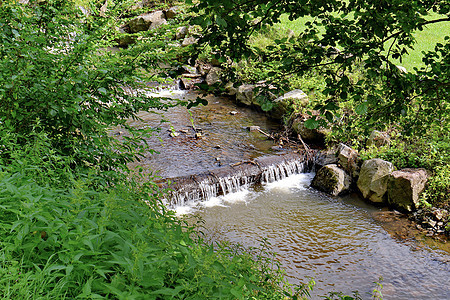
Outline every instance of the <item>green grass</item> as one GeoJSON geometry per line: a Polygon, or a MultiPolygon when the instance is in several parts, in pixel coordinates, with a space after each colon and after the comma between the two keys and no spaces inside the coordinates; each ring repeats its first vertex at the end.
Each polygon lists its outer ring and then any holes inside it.
{"type": "MultiPolygon", "coordinates": [[[[396,61],[410,72],[414,70],[414,67],[419,67],[423,65],[422,60],[423,56],[423,52],[432,51],[437,43],[444,43],[444,36],[450,36],[450,22],[440,22],[442,23],[429,24],[421,31],[417,31],[414,35],[416,42],[413,49],[410,50],[408,55],[405,56],[402,61],[396,61]]],[[[275,25],[276,30],[279,31],[291,30],[298,34],[306,29],[305,23],[314,19],[310,17],[306,17],[291,21],[289,20],[287,15],[281,16],[281,23],[275,25]]],[[[433,14],[428,17],[429,20],[437,19],[440,16],[433,14]]]]}

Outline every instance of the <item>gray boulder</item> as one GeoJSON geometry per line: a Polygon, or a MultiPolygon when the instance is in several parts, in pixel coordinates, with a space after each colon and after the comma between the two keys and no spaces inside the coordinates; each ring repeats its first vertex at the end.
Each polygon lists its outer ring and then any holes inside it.
{"type": "Polygon", "coordinates": [[[176,29],[175,38],[176,40],[180,40],[185,38],[188,34],[188,27],[186,26],[181,26],[183,27],[179,27],[176,29]]]}
{"type": "Polygon", "coordinates": [[[385,201],[388,181],[389,179],[389,175],[394,171],[394,167],[392,163],[377,158],[364,161],[361,167],[360,174],[357,182],[357,186],[363,197],[368,200],[375,203],[381,203],[385,201]]]}
{"type": "Polygon", "coordinates": [[[135,33],[154,29],[162,25],[167,23],[167,20],[165,19],[165,15],[163,11],[156,11],[151,13],[150,13],[139,16],[132,19],[128,22],[129,32],[131,33],[135,33]]]}
{"type": "Polygon", "coordinates": [[[228,95],[231,96],[236,95],[237,91],[237,89],[232,82],[228,82],[225,86],[226,87],[224,87],[228,95]]]}
{"type": "Polygon", "coordinates": [[[323,166],[318,172],[317,172],[311,184],[311,186],[334,196],[336,196],[348,192],[351,182],[351,178],[345,171],[334,164],[323,166]]]}
{"type": "Polygon", "coordinates": [[[245,84],[240,86],[239,86],[236,93],[236,99],[238,103],[249,106],[255,103],[254,90],[255,86],[250,84],[245,84]]]}
{"type": "Polygon", "coordinates": [[[358,159],[358,155],[357,151],[346,145],[341,143],[338,148],[338,154],[337,152],[338,161],[342,168],[346,171],[354,178],[358,177],[359,173],[358,159]]]}
{"type": "Polygon", "coordinates": [[[309,102],[308,96],[300,89],[296,89],[287,93],[282,96],[275,99],[274,102],[274,107],[271,112],[271,117],[278,119],[282,119],[285,114],[291,113],[294,111],[299,111],[303,108],[307,106],[309,102]]]}
{"type": "Polygon", "coordinates": [[[208,85],[213,85],[216,83],[221,82],[220,75],[220,74],[222,70],[218,67],[212,67],[206,76],[205,80],[208,85]]]}
{"type": "Polygon", "coordinates": [[[429,175],[425,169],[409,169],[409,168],[391,172],[393,173],[389,176],[388,187],[388,204],[402,211],[411,211],[418,207],[419,203],[419,197],[425,188],[429,175]]]}
{"type": "Polygon", "coordinates": [[[184,47],[186,47],[197,43],[198,39],[195,38],[195,37],[189,36],[191,37],[185,37],[182,42],[181,46],[184,47]]]}

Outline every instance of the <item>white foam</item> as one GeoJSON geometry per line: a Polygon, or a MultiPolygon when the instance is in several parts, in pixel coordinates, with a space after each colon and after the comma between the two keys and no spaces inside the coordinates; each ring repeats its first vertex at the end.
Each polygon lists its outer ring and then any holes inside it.
{"type": "Polygon", "coordinates": [[[268,183],[264,187],[269,190],[274,189],[280,190],[288,192],[292,189],[300,189],[302,190],[307,188],[312,180],[314,176],[314,173],[300,173],[302,174],[297,174],[289,176],[281,180],[268,183]]]}
{"type": "Polygon", "coordinates": [[[246,188],[236,192],[227,194],[219,197],[225,202],[230,203],[247,202],[251,193],[251,191],[247,188],[246,188]]]}

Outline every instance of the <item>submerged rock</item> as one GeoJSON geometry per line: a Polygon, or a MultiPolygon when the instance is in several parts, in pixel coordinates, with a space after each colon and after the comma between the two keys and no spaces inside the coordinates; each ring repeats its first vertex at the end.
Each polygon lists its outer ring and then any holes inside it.
{"type": "Polygon", "coordinates": [[[419,197],[424,189],[429,176],[427,171],[424,169],[403,169],[398,171],[394,171],[389,177],[388,188],[388,203],[394,207],[404,211],[411,211],[419,206],[419,197]]]}
{"type": "Polygon", "coordinates": [[[385,202],[386,198],[387,186],[390,174],[394,171],[394,167],[392,163],[377,158],[364,161],[361,168],[359,177],[357,182],[357,186],[363,197],[368,200],[375,203],[380,203],[385,202]]]}
{"type": "Polygon", "coordinates": [[[335,164],[331,164],[323,167],[317,172],[311,184],[311,186],[334,196],[336,196],[348,192],[351,182],[351,177],[344,170],[340,168],[335,164]]]}

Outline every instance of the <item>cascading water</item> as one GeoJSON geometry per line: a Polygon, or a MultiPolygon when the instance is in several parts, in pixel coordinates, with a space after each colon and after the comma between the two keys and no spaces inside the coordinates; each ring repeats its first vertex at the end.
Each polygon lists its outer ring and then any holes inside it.
{"type": "Polygon", "coordinates": [[[289,176],[309,171],[313,162],[307,159],[307,156],[295,155],[283,155],[257,158],[253,161],[233,166],[225,167],[214,170],[201,174],[170,179],[174,184],[168,186],[172,191],[165,203],[171,208],[182,206],[208,200],[219,195],[225,195],[238,192],[248,188],[256,184],[265,184],[284,179],[289,176]]]}

